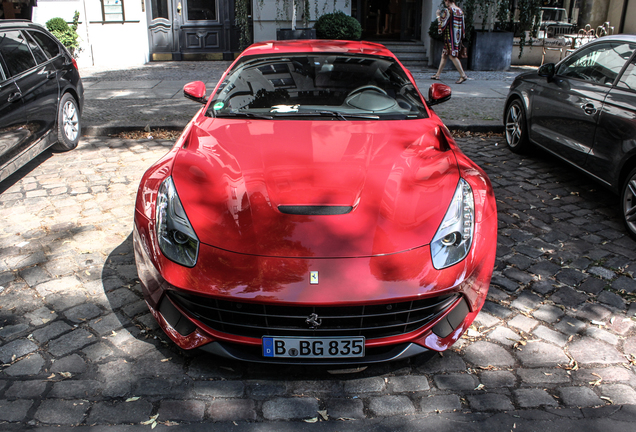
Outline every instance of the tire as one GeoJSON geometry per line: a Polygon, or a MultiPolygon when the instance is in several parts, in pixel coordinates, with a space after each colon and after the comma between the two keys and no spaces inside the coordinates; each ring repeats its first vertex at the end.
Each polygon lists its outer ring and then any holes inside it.
{"type": "Polygon", "coordinates": [[[57,143],[52,146],[52,150],[63,151],[68,151],[77,147],[81,135],[80,112],[76,101],[70,93],[65,93],[62,97],[59,104],[58,111],[57,125],[58,139],[57,143]]]}
{"type": "Polygon", "coordinates": [[[636,169],[633,169],[626,179],[622,187],[621,200],[621,208],[623,217],[623,221],[629,234],[632,238],[636,239],[636,169]]]}
{"type": "Polygon", "coordinates": [[[505,133],[505,139],[509,149],[515,153],[523,153],[527,151],[529,146],[525,110],[520,100],[515,99],[507,106],[504,119],[505,133]]]}

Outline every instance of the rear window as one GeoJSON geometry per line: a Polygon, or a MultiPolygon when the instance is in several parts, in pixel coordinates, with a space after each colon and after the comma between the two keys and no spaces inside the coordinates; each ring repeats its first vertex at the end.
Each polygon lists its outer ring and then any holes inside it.
{"type": "Polygon", "coordinates": [[[52,58],[56,56],[60,53],[60,49],[58,43],[54,41],[51,37],[41,32],[37,31],[28,31],[29,35],[33,37],[49,58],[52,58]]]}
{"type": "Polygon", "coordinates": [[[36,66],[36,62],[21,32],[17,31],[0,32],[0,52],[4,59],[10,75],[13,76],[17,75],[31,68],[36,66]]]}

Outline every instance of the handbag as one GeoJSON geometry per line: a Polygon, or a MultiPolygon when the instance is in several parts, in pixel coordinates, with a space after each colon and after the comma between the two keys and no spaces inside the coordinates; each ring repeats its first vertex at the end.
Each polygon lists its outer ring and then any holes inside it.
{"type": "Polygon", "coordinates": [[[461,43],[460,41],[460,48],[458,52],[457,58],[462,59],[467,59],[468,57],[468,52],[467,48],[462,41],[461,43]]]}

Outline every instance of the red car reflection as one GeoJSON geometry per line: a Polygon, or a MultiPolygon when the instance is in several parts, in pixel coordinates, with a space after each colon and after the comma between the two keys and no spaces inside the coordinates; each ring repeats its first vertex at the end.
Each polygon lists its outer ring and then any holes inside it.
{"type": "Polygon", "coordinates": [[[134,244],[138,271],[148,305],[165,333],[182,349],[199,348],[224,357],[257,362],[316,364],[374,363],[448,349],[471,324],[486,298],[495,259],[497,222],[494,194],[487,175],[464,155],[430,106],[450,98],[450,88],[434,83],[425,103],[411,76],[388,49],[375,43],[336,41],[261,42],[246,49],[225,74],[208,100],[202,81],[185,86],[185,96],[205,104],[184,131],[172,150],[145,173],[138,191],[135,213],[134,244]]]}

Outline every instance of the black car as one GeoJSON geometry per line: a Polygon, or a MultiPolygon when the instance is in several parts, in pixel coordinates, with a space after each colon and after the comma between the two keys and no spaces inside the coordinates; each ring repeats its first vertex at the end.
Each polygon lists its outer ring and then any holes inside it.
{"type": "Polygon", "coordinates": [[[80,120],[83,103],[83,87],[75,60],[60,42],[42,26],[24,20],[0,20],[0,182],[51,145],[56,150],[71,150],[77,146],[81,134],[80,120]]]}
{"type": "Polygon", "coordinates": [[[519,75],[512,84],[505,104],[504,117],[506,143],[513,152],[523,152],[533,143],[568,162],[619,194],[622,208],[623,219],[630,235],[636,238],[636,35],[618,35],[600,38],[585,45],[557,64],[545,64],[536,71],[519,75]]]}

